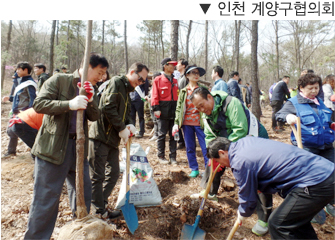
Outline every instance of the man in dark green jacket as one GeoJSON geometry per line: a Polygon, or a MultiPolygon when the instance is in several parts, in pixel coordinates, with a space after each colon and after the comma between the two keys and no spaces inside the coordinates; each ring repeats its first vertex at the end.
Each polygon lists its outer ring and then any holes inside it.
{"type": "Polygon", "coordinates": [[[33,199],[29,213],[28,227],[24,239],[50,239],[54,228],[58,212],[59,199],[61,194],[64,182],[66,180],[70,202],[71,211],[75,214],[76,208],[75,186],[76,160],[76,116],[77,110],[84,110],[84,129],[86,138],[85,145],[84,176],[84,194],[86,207],[88,212],[90,211],[91,195],[91,184],[89,176],[89,165],[86,159],[88,146],[88,127],[87,120],[96,121],[100,115],[98,104],[97,96],[94,92],[93,86],[100,80],[107,69],[109,65],[105,57],[99,54],[93,53],[90,58],[89,66],[85,88],[87,95],[78,95],[79,89],[77,86],[83,73],[83,67],[71,74],[58,74],[53,76],[47,81],[43,85],[33,105],[36,112],[45,114],[42,125],[37,135],[33,148],[31,152],[36,156],[35,161],[35,178],[33,199]]]}
{"type": "Polygon", "coordinates": [[[99,107],[101,114],[99,119],[91,125],[89,133],[89,159],[92,187],[92,203],[95,208],[95,214],[101,214],[103,219],[114,218],[120,215],[120,211],[108,211],[106,207],[108,203],[108,199],[119,177],[119,146],[121,138],[126,145],[131,132],[135,134],[136,130],[135,126],[131,123],[130,112],[131,101],[128,93],[134,91],[135,87],[143,83],[147,77],[149,69],[141,63],[134,63],[130,68],[127,75],[113,77],[110,82],[106,87],[101,97],[99,107]]]}

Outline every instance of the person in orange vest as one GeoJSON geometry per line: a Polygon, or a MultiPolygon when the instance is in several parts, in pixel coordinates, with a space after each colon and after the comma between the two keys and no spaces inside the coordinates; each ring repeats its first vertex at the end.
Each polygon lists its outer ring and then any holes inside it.
{"type": "Polygon", "coordinates": [[[30,148],[33,146],[38,130],[42,124],[44,114],[37,113],[33,108],[29,108],[28,110],[22,111],[17,115],[11,119],[9,121],[8,131],[9,131],[14,134],[19,138],[30,148]]]}

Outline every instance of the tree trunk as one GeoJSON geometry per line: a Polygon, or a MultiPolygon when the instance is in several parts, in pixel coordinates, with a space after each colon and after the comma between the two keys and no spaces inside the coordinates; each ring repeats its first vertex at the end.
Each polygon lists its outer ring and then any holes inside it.
{"type": "Polygon", "coordinates": [[[175,61],[178,60],[178,34],[179,24],[179,20],[171,20],[171,36],[170,34],[171,40],[170,55],[171,59],[175,61]]]}
{"type": "Polygon", "coordinates": [[[279,55],[279,35],[278,20],[275,20],[275,25],[276,41],[276,56],[277,72],[277,81],[278,81],[280,77],[279,72],[279,60],[280,62],[279,58],[280,60],[279,55]]]}
{"type": "MultiPolygon", "coordinates": [[[[205,69],[207,69],[208,63],[208,20],[206,20],[205,23],[205,69]]],[[[205,82],[207,79],[207,74],[205,74],[205,82]]]]}
{"type": "Polygon", "coordinates": [[[105,20],[103,20],[102,23],[102,55],[104,55],[104,40],[105,32],[104,34],[105,30],[105,20]]]}
{"type": "MultiPolygon", "coordinates": [[[[84,115],[84,110],[77,110],[76,131],[77,135],[76,146],[76,191],[77,211],[77,215],[78,219],[83,218],[88,215],[85,203],[84,192],[84,182],[83,178],[84,172],[84,156],[85,136],[83,123],[84,115]]],[[[87,76],[91,49],[92,29],[92,20],[89,20],[87,26],[87,32],[86,41],[84,62],[83,69],[83,75],[81,79],[81,86],[83,86],[85,81],[87,80],[87,76]]],[[[80,89],[80,95],[86,95],[85,89],[82,87],[80,89]]]]}
{"type": "Polygon", "coordinates": [[[56,25],[57,20],[53,20],[52,27],[52,29],[50,39],[50,53],[49,66],[49,70],[50,76],[52,75],[53,71],[53,67],[54,63],[53,58],[54,60],[54,41],[55,37],[56,25]]]}
{"type": "MultiPolygon", "coordinates": [[[[10,20],[9,23],[7,35],[7,42],[5,52],[8,53],[10,47],[11,41],[12,24],[12,20],[10,20]]],[[[1,72],[1,91],[3,88],[4,81],[5,77],[5,74],[6,60],[4,60],[2,61],[1,72]]]]}
{"type": "Polygon", "coordinates": [[[162,58],[164,58],[165,52],[164,45],[163,36],[163,32],[164,20],[162,20],[161,25],[160,39],[162,48],[162,58]]]}
{"type": "Polygon", "coordinates": [[[186,42],[186,60],[190,59],[189,58],[189,42],[191,30],[192,24],[192,20],[190,20],[189,23],[187,35],[186,42]]]}
{"type": "Polygon", "coordinates": [[[59,20],[57,20],[57,24],[56,33],[56,45],[60,44],[59,43],[59,34],[58,36],[59,28],[59,20]]]}
{"type": "Polygon", "coordinates": [[[235,58],[235,70],[238,71],[239,71],[239,46],[240,34],[241,20],[235,20],[235,48],[234,46],[235,50],[234,52],[235,58]]]}
{"type": "Polygon", "coordinates": [[[70,30],[70,21],[72,20],[68,20],[67,35],[67,49],[66,54],[68,58],[67,59],[67,65],[69,69],[70,63],[69,50],[69,46],[70,30]]]}
{"type": "Polygon", "coordinates": [[[128,57],[127,42],[127,20],[124,20],[124,47],[125,63],[125,72],[127,73],[129,67],[128,66],[128,57]]]}
{"type": "Polygon", "coordinates": [[[252,96],[252,110],[253,114],[257,117],[258,121],[260,119],[261,113],[259,98],[258,74],[258,64],[257,57],[258,37],[258,20],[252,20],[252,28],[251,33],[252,37],[251,44],[251,77],[253,89],[252,96]]]}

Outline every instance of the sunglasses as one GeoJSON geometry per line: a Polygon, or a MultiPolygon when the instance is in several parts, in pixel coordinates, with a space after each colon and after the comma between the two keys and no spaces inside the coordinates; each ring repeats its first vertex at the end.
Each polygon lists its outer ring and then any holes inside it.
{"type": "Polygon", "coordinates": [[[200,77],[200,73],[197,71],[191,71],[190,74],[199,75],[200,77]]]}
{"type": "Polygon", "coordinates": [[[136,73],[138,76],[138,81],[142,83],[146,82],[145,81],[142,76],[140,76],[136,71],[136,73]]]}

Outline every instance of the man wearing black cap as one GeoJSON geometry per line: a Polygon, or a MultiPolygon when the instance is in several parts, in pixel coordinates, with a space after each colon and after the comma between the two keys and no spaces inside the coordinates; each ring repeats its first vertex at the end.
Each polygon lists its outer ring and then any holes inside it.
{"type": "Polygon", "coordinates": [[[174,69],[178,62],[176,61],[171,61],[171,58],[166,58],[160,63],[162,64],[164,73],[156,77],[153,82],[152,87],[152,92],[151,103],[154,113],[155,117],[157,118],[158,130],[157,149],[158,147],[158,157],[161,164],[168,164],[170,163],[176,165],[176,142],[172,135],[172,130],[174,123],[175,114],[176,106],[178,98],[178,84],[176,80],[173,75],[174,69]],[[165,158],[165,138],[168,131],[169,133],[169,145],[170,151],[169,155],[170,161],[165,158]]]}

